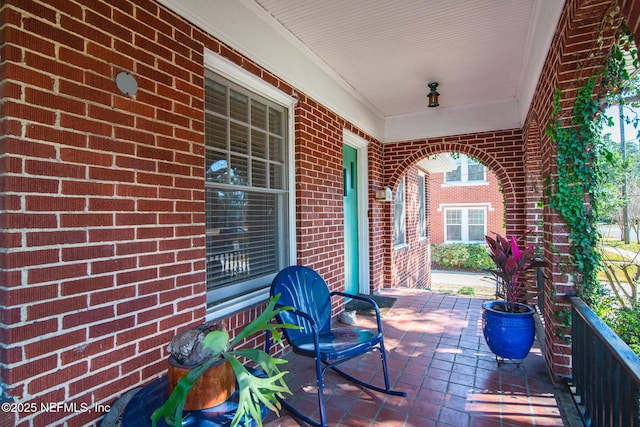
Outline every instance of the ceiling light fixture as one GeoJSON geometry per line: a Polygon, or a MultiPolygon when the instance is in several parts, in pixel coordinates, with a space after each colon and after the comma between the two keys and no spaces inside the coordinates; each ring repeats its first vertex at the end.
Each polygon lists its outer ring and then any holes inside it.
{"type": "Polygon", "coordinates": [[[428,98],[429,100],[428,107],[439,107],[438,98],[440,94],[436,90],[439,84],[436,82],[432,82],[427,85],[430,89],[430,93],[429,91],[428,98]]]}

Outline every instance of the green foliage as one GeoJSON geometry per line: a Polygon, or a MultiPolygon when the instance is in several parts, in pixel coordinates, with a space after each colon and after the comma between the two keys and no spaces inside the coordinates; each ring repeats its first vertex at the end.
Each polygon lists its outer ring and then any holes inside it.
{"type": "Polygon", "coordinates": [[[571,126],[565,126],[560,116],[560,90],[556,91],[554,103],[554,118],[547,130],[547,134],[557,144],[557,169],[559,173],[551,182],[553,190],[550,194],[550,207],[556,209],[570,229],[569,235],[571,242],[571,261],[575,266],[577,294],[591,305],[600,289],[597,274],[600,268],[601,260],[596,248],[600,238],[596,223],[597,215],[595,203],[601,196],[599,182],[601,181],[603,164],[600,159],[606,158],[606,152],[600,139],[602,124],[598,118],[599,106],[593,95],[595,88],[595,80],[592,76],[578,91],[574,106],[571,126]]]}
{"type": "MultiPolygon", "coordinates": [[[[571,123],[565,123],[560,115],[561,107],[560,90],[555,93],[553,117],[547,129],[547,134],[557,145],[557,164],[558,176],[552,180],[549,193],[550,207],[558,211],[570,229],[571,251],[571,261],[575,268],[577,293],[640,356],[640,304],[634,302],[632,306],[620,306],[620,298],[606,296],[601,287],[597,276],[602,264],[602,258],[596,247],[600,239],[596,222],[599,217],[611,217],[610,213],[620,208],[619,188],[624,174],[633,178],[639,171],[635,147],[620,155],[617,145],[607,136],[601,138],[604,122],[612,124],[613,120],[601,113],[609,103],[619,103],[621,108],[638,107],[637,99],[640,92],[640,78],[630,76],[629,70],[638,70],[638,53],[629,30],[623,27],[618,34],[602,77],[602,87],[598,92],[608,92],[604,99],[596,100],[594,96],[596,89],[594,77],[590,77],[578,91],[575,101],[571,123]]],[[[555,323],[560,326],[556,333],[563,337],[570,323],[569,314],[565,309],[554,313],[555,323]]],[[[624,119],[636,127],[640,122],[636,112],[630,110],[624,119]]]]}
{"type": "Polygon", "coordinates": [[[458,294],[463,295],[474,296],[475,294],[475,290],[473,287],[469,286],[464,286],[459,289],[458,294]]]}
{"type": "Polygon", "coordinates": [[[229,362],[238,382],[239,396],[238,408],[231,423],[232,427],[243,421],[245,425],[249,425],[250,418],[255,420],[258,426],[262,427],[261,408],[262,404],[278,414],[280,408],[280,404],[277,398],[284,393],[291,393],[283,378],[288,371],[280,371],[278,365],[284,364],[287,360],[275,358],[260,349],[234,349],[235,346],[251,335],[261,332],[268,331],[272,334],[274,341],[279,344],[282,340],[280,328],[299,328],[294,325],[273,323],[272,319],[280,312],[291,309],[291,307],[274,308],[280,295],[271,298],[264,311],[231,340],[227,331],[217,330],[209,332],[205,338],[203,344],[212,351],[212,357],[188,372],[177,384],[167,401],[151,415],[153,427],[164,417],[166,423],[172,426],[182,426],[182,414],[187,395],[201,375],[211,366],[222,357],[229,362]],[[252,361],[258,365],[267,376],[263,377],[254,375],[240,362],[239,357],[252,361]]]}
{"type": "MultiPolygon", "coordinates": [[[[609,58],[606,65],[606,69],[602,83],[607,91],[607,97],[609,101],[622,101],[624,105],[627,103],[626,99],[633,98],[638,95],[637,74],[634,75],[634,71],[638,69],[639,65],[638,58],[638,51],[633,39],[633,36],[627,26],[623,25],[618,32],[609,58]]],[[[637,120],[633,114],[631,120],[637,120]]],[[[637,101],[631,101],[636,103],[637,106],[637,101]]]]}
{"type": "Polygon", "coordinates": [[[477,271],[494,267],[494,265],[488,254],[484,244],[457,244],[444,244],[432,245],[432,262],[435,268],[450,269],[461,269],[477,271]]]}
{"type": "Polygon", "coordinates": [[[640,357],[640,303],[637,302],[630,307],[623,307],[618,310],[616,310],[608,316],[604,316],[604,320],[629,347],[640,357]]]}
{"type": "Polygon", "coordinates": [[[522,278],[523,274],[533,265],[535,254],[534,245],[530,245],[523,250],[519,248],[516,237],[512,236],[508,239],[497,234],[495,240],[489,236],[484,236],[489,248],[489,255],[495,265],[497,270],[496,275],[501,279],[507,311],[513,312],[517,311],[516,303],[521,303],[526,301],[530,286],[522,278]]]}
{"type": "Polygon", "coordinates": [[[568,343],[570,340],[571,310],[563,306],[561,309],[554,311],[553,318],[554,316],[555,331],[555,335],[568,343]]]}
{"type": "MultiPolygon", "coordinates": [[[[600,93],[607,92],[602,100],[595,99],[596,79],[593,75],[578,90],[574,105],[572,123],[566,123],[561,116],[561,93],[558,89],[555,94],[553,115],[547,128],[547,135],[557,144],[557,164],[558,176],[551,181],[552,190],[549,194],[550,207],[556,209],[570,229],[571,261],[575,266],[577,294],[592,306],[601,292],[597,276],[601,263],[601,258],[596,248],[600,238],[595,220],[600,216],[606,216],[620,205],[611,202],[617,199],[616,184],[620,170],[627,166],[620,163],[620,157],[611,142],[602,139],[603,123],[613,121],[601,113],[610,102],[622,103],[638,94],[640,86],[632,80],[629,71],[638,68],[637,52],[631,32],[624,25],[618,33],[611,53],[602,74],[600,93]]],[[[631,119],[636,123],[640,122],[637,115],[631,119]]]]}
{"type": "Polygon", "coordinates": [[[636,130],[636,135],[628,135],[629,126],[624,126],[626,133],[620,135],[622,142],[612,141],[610,134],[604,135],[605,143],[609,144],[613,159],[602,184],[606,189],[608,195],[599,202],[602,219],[616,219],[623,222],[623,204],[633,225],[637,224],[640,217],[640,202],[637,189],[640,182],[640,155],[637,144],[631,142],[640,137],[638,130],[640,119],[638,112],[640,96],[640,76],[637,72],[638,66],[638,53],[631,34],[627,28],[623,27],[616,36],[616,40],[606,67],[606,73],[603,77],[602,84],[607,93],[603,100],[605,104],[610,106],[605,110],[605,119],[609,126],[613,126],[617,121],[633,126],[636,130]]]}

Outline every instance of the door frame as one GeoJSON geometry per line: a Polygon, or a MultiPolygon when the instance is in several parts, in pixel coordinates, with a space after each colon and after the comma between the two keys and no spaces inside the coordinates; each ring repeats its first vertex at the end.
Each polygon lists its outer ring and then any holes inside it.
{"type": "Polygon", "coordinates": [[[343,129],[343,143],[356,149],[357,153],[357,186],[358,198],[357,202],[358,210],[358,249],[359,263],[358,267],[359,275],[359,288],[358,292],[367,295],[371,294],[370,287],[369,243],[369,222],[368,218],[369,204],[368,177],[368,158],[367,149],[369,142],[350,131],[343,129]]]}

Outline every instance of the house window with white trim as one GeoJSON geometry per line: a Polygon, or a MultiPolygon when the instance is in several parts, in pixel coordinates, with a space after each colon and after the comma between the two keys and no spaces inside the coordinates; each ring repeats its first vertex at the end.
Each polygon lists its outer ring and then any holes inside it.
{"type": "Polygon", "coordinates": [[[403,177],[400,182],[394,199],[394,246],[399,247],[406,245],[406,227],[405,186],[405,177],[403,177]]]}
{"type": "Polygon", "coordinates": [[[453,209],[445,209],[445,239],[446,243],[469,243],[482,242],[486,233],[486,209],[482,208],[465,208],[453,209]]]}
{"type": "Polygon", "coordinates": [[[215,306],[224,305],[267,288],[275,274],[290,262],[289,236],[291,227],[289,214],[288,113],[287,107],[279,104],[246,87],[207,70],[205,81],[205,178],[207,303],[215,306]]]}
{"type": "Polygon", "coordinates": [[[458,166],[455,170],[445,173],[445,182],[449,184],[461,184],[482,183],[486,182],[486,167],[476,160],[470,157],[460,154],[456,160],[458,166]]]}
{"type": "Polygon", "coordinates": [[[418,178],[418,200],[419,206],[418,211],[418,215],[419,239],[426,239],[426,205],[425,182],[425,174],[419,171],[418,178]]]}

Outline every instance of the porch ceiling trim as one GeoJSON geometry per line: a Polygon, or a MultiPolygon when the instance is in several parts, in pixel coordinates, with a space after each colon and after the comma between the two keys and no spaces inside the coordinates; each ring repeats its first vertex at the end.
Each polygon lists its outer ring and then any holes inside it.
{"type": "Polygon", "coordinates": [[[158,0],[159,2],[208,33],[237,50],[286,82],[327,107],[375,138],[382,141],[384,137],[384,119],[378,111],[322,61],[289,33],[270,22],[271,18],[252,1],[244,0],[235,1],[215,0],[158,0]]]}
{"type": "MultiPolygon", "coordinates": [[[[384,117],[382,113],[330,67],[264,10],[252,0],[227,1],[223,0],[157,0],[162,4],[255,62],[284,81],[311,97],[381,142],[393,142],[506,129],[521,128],[526,118],[548,50],[564,4],[564,0],[536,0],[531,30],[528,34],[516,95],[512,99],[495,100],[479,105],[467,105],[433,109],[401,115],[384,117]]],[[[469,70],[469,78],[473,80],[473,70],[469,70]]]]}

